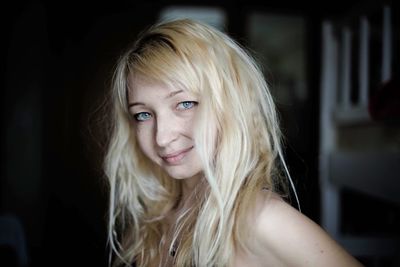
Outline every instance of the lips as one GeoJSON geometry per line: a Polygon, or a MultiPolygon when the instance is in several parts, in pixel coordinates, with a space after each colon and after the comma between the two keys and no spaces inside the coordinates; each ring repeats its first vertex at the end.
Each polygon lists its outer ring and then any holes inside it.
{"type": "Polygon", "coordinates": [[[176,165],[180,163],[180,162],[193,147],[192,145],[192,147],[171,153],[161,156],[161,157],[165,163],[172,165],[176,165]]]}

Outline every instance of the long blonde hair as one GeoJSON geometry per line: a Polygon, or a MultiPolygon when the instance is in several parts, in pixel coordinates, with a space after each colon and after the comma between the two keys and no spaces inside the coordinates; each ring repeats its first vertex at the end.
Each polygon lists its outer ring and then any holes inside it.
{"type": "Polygon", "coordinates": [[[235,247],[247,248],[249,239],[246,212],[255,202],[256,193],[265,187],[274,192],[285,187],[285,181],[279,170],[281,165],[287,171],[282,155],[281,134],[274,103],[263,75],[255,61],[239,44],[222,32],[199,22],[183,19],[156,24],[143,32],[136,42],[119,59],[114,75],[111,100],[113,104],[113,128],[104,165],[110,188],[109,225],[109,243],[117,258],[116,262],[128,264],[135,261],[138,266],[147,266],[158,257],[160,241],[165,239],[165,217],[179,202],[182,191],[180,182],[169,177],[145,157],[138,147],[127,105],[128,75],[138,76],[170,86],[179,87],[199,96],[198,117],[194,139],[203,165],[204,183],[195,193],[196,204],[176,221],[174,240],[179,238],[179,246],[174,259],[176,266],[227,266],[235,247]]]}

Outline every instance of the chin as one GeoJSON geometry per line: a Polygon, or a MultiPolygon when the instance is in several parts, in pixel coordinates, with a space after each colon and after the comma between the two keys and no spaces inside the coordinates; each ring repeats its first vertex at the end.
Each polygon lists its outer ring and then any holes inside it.
{"type": "Polygon", "coordinates": [[[196,176],[198,176],[201,171],[202,170],[166,170],[170,177],[171,177],[178,180],[183,180],[192,178],[196,176]]]}
{"type": "Polygon", "coordinates": [[[196,174],[181,173],[169,172],[168,171],[169,176],[174,179],[181,180],[189,179],[190,178],[196,175],[196,174]]]}

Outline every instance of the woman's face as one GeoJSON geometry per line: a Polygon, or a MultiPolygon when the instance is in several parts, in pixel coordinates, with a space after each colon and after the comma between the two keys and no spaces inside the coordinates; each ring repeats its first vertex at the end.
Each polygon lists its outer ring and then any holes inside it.
{"type": "Polygon", "coordinates": [[[196,97],[186,91],[175,88],[171,88],[158,84],[144,82],[144,81],[131,78],[128,82],[129,83],[128,102],[130,112],[136,133],[137,141],[143,153],[153,162],[158,165],[172,177],[176,179],[184,179],[196,177],[201,173],[202,167],[200,159],[196,151],[193,137],[194,126],[197,108],[198,103],[196,97]]]}

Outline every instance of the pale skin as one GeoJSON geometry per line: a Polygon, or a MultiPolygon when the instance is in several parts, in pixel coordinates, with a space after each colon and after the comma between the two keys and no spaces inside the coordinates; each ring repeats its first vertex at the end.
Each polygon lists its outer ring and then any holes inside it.
{"type": "MultiPolygon", "coordinates": [[[[177,88],[171,88],[155,83],[150,83],[130,77],[128,81],[130,89],[128,95],[129,111],[135,126],[138,143],[142,151],[149,159],[162,168],[173,178],[181,180],[183,187],[183,200],[191,193],[193,188],[200,179],[202,169],[199,158],[196,152],[193,137],[194,124],[198,103],[196,97],[188,92],[177,88]]],[[[267,197],[271,195],[264,191],[259,194],[255,208],[249,211],[249,222],[254,225],[251,229],[257,249],[250,248],[250,252],[237,248],[232,256],[231,267],[297,266],[322,266],[326,267],[335,266],[363,266],[333,240],[322,228],[282,200],[277,196],[267,197]]],[[[172,223],[180,212],[179,208],[168,220],[172,223]]],[[[169,266],[170,262],[162,261],[160,266],[169,266]]],[[[167,255],[169,246],[165,245],[163,254],[167,255]]],[[[186,202],[179,206],[183,208],[191,203],[186,202]]]]}
{"type": "Polygon", "coordinates": [[[299,267],[320,266],[329,267],[338,266],[342,267],[359,266],[363,266],[339,245],[318,225],[285,202],[278,196],[273,195],[272,197],[267,193],[261,192],[258,198],[255,209],[249,213],[249,222],[253,222],[254,228],[254,242],[258,247],[252,250],[253,253],[249,254],[238,248],[231,266],[234,267],[246,266],[251,267],[282,266],[294,266],[299,267]]]}

